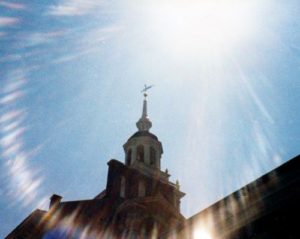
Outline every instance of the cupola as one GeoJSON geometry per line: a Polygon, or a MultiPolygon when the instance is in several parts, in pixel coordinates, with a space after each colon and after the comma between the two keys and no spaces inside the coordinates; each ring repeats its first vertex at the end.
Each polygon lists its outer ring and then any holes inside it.
{"type": "Polygon", "coordinates": [[[136,124],[138,131],[132,135],[124,145],[125,157],[125,164],[130,167],[137,165],[143,166],[149,168],[156,169],[160,170],[160,161],[163,150],[161,142],[158,140],[157,136],[148,131],[152,128],[152,123],[148,117],[147,110],[147,97],[146,90],[150,88],[145,86],[145,89],[143,90],[144,94],[142,113],[141,117],[136,124]]]}

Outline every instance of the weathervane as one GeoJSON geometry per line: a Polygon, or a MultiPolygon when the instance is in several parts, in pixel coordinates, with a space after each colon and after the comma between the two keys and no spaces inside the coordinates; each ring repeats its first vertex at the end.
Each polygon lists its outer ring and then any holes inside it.
{"type": "Polygon", "coordinates": [[[144,93],[144,96],[146,99],[147,95],[147,91],[155,85],[153,85],[147,86],[145,83],[144,88],[141,92],[144,93]]]}

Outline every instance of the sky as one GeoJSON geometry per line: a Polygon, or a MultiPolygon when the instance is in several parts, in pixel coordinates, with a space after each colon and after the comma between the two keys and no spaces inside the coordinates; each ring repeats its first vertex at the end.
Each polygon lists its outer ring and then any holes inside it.
{"type": "Polygon", "coordinates": [[[162,170],[168,167],[172,182],[179,180],[182,189],[186,194],[181,203],[181,209],[184,216],[189,217],[300,153],[300,30],[300,5],[298,0],[171,0],[134,1],[78,0],[42,0],[18,1],[0,0],[0,216],[0,239],[5,236],[36,208],[47,209],[50,196],[54,193],[63,196],[63,200],[76,200],[92,198],[106,187],[107,163],[112,158],[124,161],[123,145],[131,135],[137,131],[135,124],[141,115],[143,98],[141,92],[144,84],[154,84],[148,96],[148,113],[153,125],[151,132],[157,135],[163,145],[162,170]]]}

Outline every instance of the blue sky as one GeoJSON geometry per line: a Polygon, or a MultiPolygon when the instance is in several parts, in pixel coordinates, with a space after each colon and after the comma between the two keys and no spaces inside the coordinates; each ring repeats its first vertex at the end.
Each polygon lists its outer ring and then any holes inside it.
{"type": "Polygon", "coordinates": [[[112,157],[124,161],[122,145],[136,130],[135,123],[141,115],[142,99],[141,90],[144,84],[154,84],[149,97],[149,116],[153,123],[152,132],[156,134],[163,144],[162,169],[167,168],[172,175],[172,181],[179,180],[183,191],[187,194],[182,202],[182,213],[188,217],[300,153],[300,106],[300,3],[295,0],[281,0],[163,1],[141,1],[67,0],[47,1],[33,0],[29,1],[0,1],[0,172],[0,213],[5,216],[5,221],[1,220],[0,237],[4,236],[36,208],[47,208],[49,197],[54,193],[62,195],[64,200],[72,200],[92,198],[106,186],[107,162],[112,157]]]}

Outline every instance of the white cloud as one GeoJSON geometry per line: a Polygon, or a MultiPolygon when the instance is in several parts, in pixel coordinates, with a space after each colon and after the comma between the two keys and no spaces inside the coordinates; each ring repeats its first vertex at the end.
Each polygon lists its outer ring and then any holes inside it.
{"type": "Polygon", "coordinates": [[[0,6],[6,7],[6,8],[14,10],[22,10],[26,9],[26,6],[23,4],[17,3],[13,3],[5,1],[1,1],[0,4],[0,6]]]}
{"type": "MultiPolygon", "coordinates": [[[[3,87],[2,93],[10,93],[20,89],[25,83],[26,82],[24,78],[19,78],[19,79],[9,82],[3,87]]],[[[19,57],[21,57],[20,55],[19,57]]]]}
{"type": "Polygon", "coordinates": [[[44,33],[40,33],[36,32],[38,33],[33,33],[27,36],[26,39],[25,45],[28,46],[34,46],[42,44],[48,43],[52,40],[46,36],[48,35],[42,34],[44,33]]]}
{"type": "Polygon", "coordinates": [[[6,17],[0,16],[0,27],[7,26],[15,25],[15,24],[19,23],[20,20],[18,18],[12,17],[6,17]]]}
{"type": "Polygon", "coordinates": [[[24,116],[25,112],[24,110],[19,110],[20,109],[16,110],[13,110],[5,113],[1,115],[0,116],[0,123],[4,123],[14,120],[16,118],[18,118],[24,116]]]}
{"type": "Polygon", "coordinates": [[[69,32],[66,30],[64,31],[59,31],[41,32],[34,32],[24,35],[24,43],[23,43],[25,47],[30,47],[53,42],[53,40],[63,36],[69,32]]]}
{"type": "Polygon", "coordinates": [[[20,125],[22,121],[21,119],[18,120],[14,120],[11,122],[5,125],[4,124],[1,130],[3,134],[5,134],[10,131],[16,130],[20,125]]]}
{"type": "Polygon", "coordinates": [[[26,70],[22,68],[11,71],[7,74],[6,79],[0,91],[0,105],[5,104],[7,111],[0,114],[0,153],[1,159],[4,163],[5,167],[3,171],[1,171],[0,181],[6,180],[4,195],[6,197],[10,200],[10,203],[20,206],[25,206],[32,204],[40,203],[39,199],[41,186],[43,179],[40,175],[39,171],[33,168],[30,162],[30,160],[40,151],[41,145],[31,150],[25,149],[26,143],[24,139],[24,135],[28,128],[23,121],[26,115],[26,109],[22,109],[16,108],[16,101],[20,99],[20,97],[24,95],[23,87],[26,82],[26,70]]]}
{"type": "Polygon", "coordinates": [[[0,140],[0,145],[3,147],[8,147],[14,144],[14,143],[18,141],[18,139],[22,136],[26,129],[23,127],[24,128],[19,128],[14,131],[7,134],[3,136],[0,140]]]}
{"type": "Polygon", "coordinates": [[[16,91],[11,93],[10,93],[6,95],[1,98],[0,99],[0,105],[3,104],[3,105],[14,102],[18,99],[23,96],[23,92],[21,91],[16,91]]]}
{"type": "Polygon", "coordinates": [[[96,10],[100,7],[102,6],[102,1],[96,0],[64,0],[60,3],[55,5],[50,6],[48,13],[49,15],[60,16],[76,16],[85,15],[95,11],[96,10]]]}

